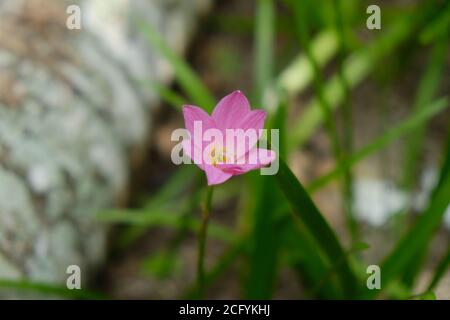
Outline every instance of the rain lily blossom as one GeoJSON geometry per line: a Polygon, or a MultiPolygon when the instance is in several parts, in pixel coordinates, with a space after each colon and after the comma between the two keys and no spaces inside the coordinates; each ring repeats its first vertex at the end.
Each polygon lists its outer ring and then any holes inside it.
{"type": "Polygon", "coordinates": [[[223,183],[235,175],[239,175],[270,164],[275,160],[275,151],[257,148],[257,143],[261,136],[267,112],[258,109],[252,110],[246,96],[239,91],[235,91],[222,99],[214,109],[211,116],[199,107],[188,105],[183,106],[183,114],[186,128],[189,133],[189,139],[183,140],[183,152],[206,173],[208,185],[214,185],[223,183]]]}

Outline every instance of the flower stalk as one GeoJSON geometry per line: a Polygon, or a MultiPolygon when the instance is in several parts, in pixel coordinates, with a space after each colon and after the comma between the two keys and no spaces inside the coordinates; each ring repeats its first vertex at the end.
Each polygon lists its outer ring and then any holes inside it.
{"type": "Polygon", "coordinates": [[[197,272],[197,284],[199,296],[201,298],[204,294],[205,281],[204,262],[205,250],[206,246],[207,230],[209,219],[211,212],[211,208],[213,192],[213,186],[207,187],[205,202],[202,211],[202,216],[201,223],[199,231],[198,240],[198,249],[197,272]]]}

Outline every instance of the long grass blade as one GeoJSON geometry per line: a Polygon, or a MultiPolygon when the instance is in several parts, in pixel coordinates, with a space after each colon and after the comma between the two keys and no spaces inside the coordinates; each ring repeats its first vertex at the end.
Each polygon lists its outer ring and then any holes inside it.
{"type": "Polygon", "coordinates": [[[274,46],[273,43],[275,28],[275,17],[276,17],[274,4],[274,0],[258,0],[256,9],[255,46],[256,50],[255,55],[255,76],[254,81],[256,89],[255,96],[257,105],[262,106],[265,92],[269,85],[272,79],[273,59],[273,50],[274,46]]]}
{"type": "Polygon", "coordinates": [[[211,113],[215,103],[215,100],[213,96],[205,86],[202,81],[187,63],[181,58],[169,47],[151,24],[138,19],[137,20],[137,26],[149,42],[170,64],[173,68],[176,78],[188,96],[192,99],[194,103],[211,113]]]}
{"type": "Polygon", "coordinates": [[[80,290],[70,290],[64,287],[46,283],[26,281],[27,280],[20,280],[0,279],[0,290],[6,289],[11,290],[16,290],[21,291],[32,292],[45,295],[52,297],[59,297],[73,299],[87,299],[85,300],[109,299],[106,295],[84,289],[80,290]]]}
{"type": "MultiPolygon", "coordinates": [[[[187,218],[178,213],[165,211],[153,211],[149,214],[135,213],[131,213],[130,210],[123,211],[119,210],[104,211],[98,215],[98,219],[103,222],[124,224],[129,225],[142,226],[147,228],[154,227],[167,227],[175,229],[185,228],[190,230],[193,232],[197,232],[200,227],[200,222],[194,218],[187,218]]],[[[225,242],[232,242],[235,236],[234,232],[220,224],[211,222],[208,229],[208,234],[225,242]]]]}
{"type": "Polygon", "coordinates": [[[280,188],[290,203],[295,213],[302,221],[309,231],[313,236],[324,253],[331,262],[342,261],[339,265],[337,272],[343,289],[346,297],[352,297],[357,287],[357,280],[349,264],[344,250],[337,237],[306,191],[284,161],[280,158],[280,168],[278,173],[275,177],[280,188]]]}
{"type": "MultiPolygon", "coordinates": [[[[419,86],[415,100],[414,107],[414,111],[416,111],[426,107],[434,98],[434,96],[438,90],[445,63],[448,43],[448,39],[441,39],[434,47],[430,56],[427,68],[419,86]]],[[[407,144],[402,184],[404,189],[410,190],[415,186],[413,185],[417,175],[419,154],[422,149],[423,142],[425,134],[426,123],[421,124],[423,125],[417,127],[408,137],[408,142],[407,144]]]]}
{"type": "Polygon", "coordinates": [[[437,286],[439,282],[445,274],[449,271],[450,267],[450,249],[449,249],[446,254],[440,262],[436,268],[434,275],[428,286],[427,291],[431,291],[437,286]]]}

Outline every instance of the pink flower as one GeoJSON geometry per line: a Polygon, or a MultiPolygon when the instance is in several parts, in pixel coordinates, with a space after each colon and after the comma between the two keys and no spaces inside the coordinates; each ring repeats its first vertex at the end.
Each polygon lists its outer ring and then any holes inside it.
{"type": "Polygon", "coordinates": [[[224,182],[233,176],[242,174],[254,169],[258,169],[269,164],[275,160],[275,151],[257,148],[257,142],[261,136],[266,116],[266,112],[262,110],[251,110],[247,98],[239,91],[235,91],[222,99],[215,108],[211,116],[199,107],[187,105],[183,106],[183,113],[186,128],[191,138],[183,141],[183,151],[206,173],[208,185],[216,185],[224,182]]]}

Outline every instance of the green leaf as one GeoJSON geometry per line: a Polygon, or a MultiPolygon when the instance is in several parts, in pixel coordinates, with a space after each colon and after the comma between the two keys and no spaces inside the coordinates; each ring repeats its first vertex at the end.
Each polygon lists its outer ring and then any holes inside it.
{"type": "Polygon", "coordinates": [[[428,44],[439,39],[443,38],[448,38],[448,34],[450,29],[450,6],[447,1],[447,7],[441,10],[441,14],[432,21],[429,26],[422,31],[419,36],[419,40],[424,44],[428,44]]]}
{"type": "Polygon", "coordinates": [[[177,256],[170,251],[163,250],[149,256],[141,263],[141,267],[144,273],[154,276],[160,279],[166,279],[180,271],[181,267],[177,256]]]}
{"type": "Polygon", "coordinates": [[[337,273],[340,279],[340,283],[344,291],[346,297],[351,297],[355,292],[357,285],[356,277],[351,269],[347,259],[346,254],[337,237],[304,188],[283,160],[280,158],[280,166],[278,174],[275,177],[279,186],[290,203],[295,213],[302,221],[312,235],[331,263],[339,261],[337,273]]]}
{"type": "Polygon", "coordinates": [[[431,292],[427,292],[423,294],[420,298],[422,300],[435,300],[437,299],[435,293],[430,291],[431,292]]]}
{"type": "Polygon", "coordinates": [[[43,294],[52,296],[75,299],[85,299],[89,300],[96,299],[106,299],[109,298],[105,295],[87,290],[83,289],[77,290],[69,290],[68,288],[51,284],[38,282],[34,282],[23,280],[18,280],[0,279],[0,290],[4,289],[26,291],[35,292],[39,294],[43,294]]]}
{"type": "MultiPolygon", "coordinates": [[[[448,39],[440,41],[434,46],[430,55],[427,67],[419,85],[415,99],[414,106],[414,111],[416,111],[427,107],[429,103],[433,101],[435,94],[438,89],[444,68],[448,44],[448,39]]],[[[418,160],[420,159],[419,155],[423,148],[423,143],[425,135],[426,123],[425,121],[422,125],[416,127],[414,131],[408,137],[403,175],[403,180],[402,184],[404,189],[411,190],[414,186],[414,182],[417,176],[418,160]]]]}
{"type": "Polygon", "coordinates": [[[304,2],[298,1],[293,1],[293,9],[299,37],[300,43],[310,64],[313,69],[313,78],[314,90],[320,111],[325,124],[325,128],[332,147],[331,149],[336,161],[339,160],[341,151],[339,139],[335,122],[334,121],[332,110],[329,101],[325,95],[324,83],[322,78],[320,66],[316,60],[310,46],[309,36],[308,9],[304,2]]]}
{"type": "Polygon", "coordinates": [[[330,263],[324,255],[314,238],[299,218],[294,214],[294,224],[291,219],[285,219],[283,234],[283,244],[287,250],[288,263],[294,267],[307,291],[312,298],[335,299],[343,298],[339,291],[334,277],[326,277],[332,267],[330,263]]]}
{"type": "Polygon", "coordinates": [[[200,173],[197,167],[193,165],[184,165],[177,169],[162,188],[160,188],[156,194],[145,202],[145,208],[160,208],[164,205],[171,202],[175,199],[179,199],[182,193],[187,190],[189,186],[196,182],[200,178],[200,173]]]}
{"type": "Polygon", "coordinates": [[[274,192],[269,176],[259,176],[258,182],[261,186],[255,191],[255,197],[259,200],[256,206],[253,214],[254,220],[254,227],[250,236],[249,269],[249,276],[246,285],[246,299],[270,299],[272,296],[277,273],[277,263],[280,245],[279,241],[280,235],[280,228],[275,222],[276,217],[278,200],[280,196],[277,191],[274,192]]]}
{"type": "MultiPolygon", "coordinates": [[[[145,199],[142,201],[143,205],[143,209],[133,209],[111,210],[116,213],[120,212],[124,215],[131,214],[144,214],[142,215],[151,214],[152,211],[166,211],[183,211],[183,208],[180,208],[180,205],[185,203],[179,200],[185,190],[186,191],[193,181],[197,181],[199,177],[199,171],[193,166],[183,166],[176,171],[156,194],[149,199],[145,199]],[[173,200],[178,199],[178,201],[173,200]]],[[[119,234],[117,243],[118,249],[124,249],[145,233],[148,229],[145,224],[140,225],[136,224],[131,224],[119,234]]],[[[98,216],[102,219],[102,215],[108,214],[104,212],[98,216]]],[[[194,200],[195,197],[190,197],[194,200]]]]}
{"type": "Polygon", "coordinates": [[[176,92],[172,90],[168,87],[160,84],[158,83],[153,83],[149,81],[142,81],[142,83],[154,90],[162,100],[163,101],[174,108],[175,110],[180,111],[183,104],[184,104],[186,100],[176,92]]]}
{"type": "Polygon", "coordinates": [[[446,254],[440,262],[436,268],[434,275],[426,291],[430,291],[434,289],[444,275],[449,271],[450,263],[450,248],[449,248],[446,254]]]}
{"type": "Polygon", "coordinates": [[[255,95],[256,97],[256,103],[261,106],[263,105],[264,94],[270,83],[272,78],[273,58],[273,41],[275,29],[275,16],[274,0],[258,0],[257,3],[256,14],[255,37],[256,41],[255,46],[256,51],[255,54],[255,74],[254,81],[256,89],[255,95]]]}
{"type": "Polygon", "coordinates": [[[362,242],[358,242],[352,245],[351,252],[354,252],[368,250],[370,247],[370,245],[366,243],[362,242]]]}
{"type": "MultiPolygon", "coordinates": [[[[249,239],[245,237],[240,238],[236,238],[234,242],[230,246],[220,257],[216,263],[211,270],[205,276],[205,289],[209,286],[221,276],[236,260],[245,250],[247,248],[246,244],[249,239]]],[[[189,288],[186,292],[182,294],[181,299],[191,299],[195,298],[198,294],[198,289],[197,284],[189,288]]]]}
{"type": "MultiPolygon", "coordinates": [[[[138,212],[133,212],[133,210],[121,210],[111,210],[102,212],[97,216],[100,221],[111,223],[118,223],[130,225],[145,226],[146,228],[153,227],[168,227],[176,229],[185,228],[197,233],[201,223],[197,219],[189,217],[184,217],[179,213],[168,211],[151,211],[146,213],[138,212]]],[[[208,229],[208,234],[221,240],[227,242],[232,242],[235,236],[233,231],[220,224],[211,222],[208,229]]]]}
{"type": "Polygon", "coordinates": [[[435,293],[431,291],[427,291],[427,292],[417,295],[410,297],[409,300],[435,300],[437,299],[435,293]]]}
{"type": "MultiPolygon", "coordinates": [[[[307,57],[302,53],[297,56],[289,66],[288,66],[282,71],[277,80],[277,86],[292,96],[306,89],[313,79],[314,71],[313,67],[307,57]]],[[[321,31],[312,41],[310,45],[312,53],[319,66],[322,67],[328,63],[333,57],[336,54],[338,46],[338,37],[335,31],[331,30],[321,31]]]]}
{"type": "Polygon", "coordinates": [[[209,112],[211,112],[215,104],[215,100],[213,96],[190,66],[169,47],[151,24],[139,19],[136,19],[138,28],[150,43],[171,65],[175,73],[175,76],[181,86],[186,93],[193,101],[196,104],[209,112]]]}

